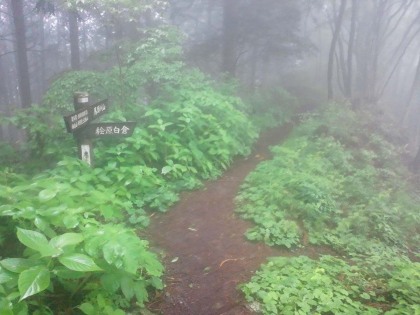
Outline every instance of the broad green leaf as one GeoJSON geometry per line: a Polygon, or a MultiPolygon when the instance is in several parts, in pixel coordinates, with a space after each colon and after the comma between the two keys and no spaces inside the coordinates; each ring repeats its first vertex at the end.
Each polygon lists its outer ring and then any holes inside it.
{"type": "Polygon", "coordinates": [[[166,166],[162,168],[161,173],[164,175],[168,173],[172,170],[172,167],[170,166],[166,166]]]}
{"type": "Polygon", "coordinates": [[[159,290],[162,290],[164,286],[163,285],[162,279],[161,279],[158,277],[151,277],[150,282],[151,285],[155,288],[159,290]]]}
{"type": "Polygon", "coordinates": [[[102,286],[108,291],[112,293],[115,293],[120,287],[121,283],[121,275],[117,273],[108,273],[106,274],[105,274],[100,278],[102,286]]]}
{"type": "Polygon", "coordinates": [[[77,216],[73,215],[67,215],[63,217],[63,223],[67,229],[72,229],[79,225],[79,220],[77,216]]]}
{"type": "Polygon", "coordinates": [[[22,229],[18,227],[17,236],[21,243],[28,247],[41,253],[42,256],[56,256],[62,252],[49,244],[47,238],[43,234],[36,231],[22,229]]]}
{"type": "Polygon", "coordinates": [[[0,267],[0,284],[3,284],[8,282],[14,279],[16,275],[12,273],[11,272],[6,270],[4,267],[0,267]]]}
{"type": "Polygon", "coordinates": [[[42,266],[37,266],[22,272],[19,276],[18,282],[18,286],[21,297],[20,300],[22,300],[28,297],[43,291],[43,290],[47,289],[50,283],[50,272],[46,267],[42,266]]]}
{"type": "Polygon", "coordinates": [[[364,299],[370,299],[370,295],[369,294],[365,292],[366,293],[363,293],[359,296],[362,297],[364,299]]]}
{"type": "Polygon", "coordinates": [[[124,244],[120,244],[117,240],[113,240],[104,245],[103,249],[103,253],[104,257],[108,264],[114,265],[118,268],[121,268],[123,264],[122,257],[124,256],[125,252],[124,244]]]}
{"type": "Polygon", "coordinates": [[[19,302],[18,304],[13,306],[14,314],[15,315],[27,315],[29,314],[28,310],[28,306],[26,302],[19,302]]]}
{"type": "Polygon", "coordinates": [[[50,245],[54,246],[52,247],[60,248],[60,249],[66,246],[79,244],[79,243],[83,241],[84,239],[83,235],[79,233],[66,233],[61,235],[60,235],[50,240],[50,245]]]}
{"type": "Polygon", "coordinates": [[[138,303],[142,306],[145,301],[148,301],[148,295],[144,281],[136,281],[138,282],[134,282],[134,289],[136,298],[138,303]]]}
{"type": "Polygon", "coordinates": [[[83,303],[78,307],[84,314],[89,315],[93,315],[97,314],[94,307],[91,303],[83,303]]]}
{"type": "Polygon", "coordinates": [[[38,216],[37,216],[34,221],[35,226],[42,232],[47,236],[50,238],[54,237],[56,234],[53,229],[52,229],[47,221],[38,216]]]}
{"type": "Polygon", "coordinates": [[[45,189],[41,191],[40,192],[38,195],[39,199],[44,202],[53,199],[57,194],[57,190],[45,189]]]}
{"type": "Polygon", "coordinates": [[[14,312],[13,312],[11,303],[6,299],[2,298],[0,298],[0,315],[14,315],[14,312]]]}
{"type": "Polygon", "coordinates": [[[20,273],[32,267],[36,264],[36,261],[28,259],[18,258],[7,258],[5,259],[0,261],[0,265],[5,269],[12,272],[16,273],[20,273]]]}
{"type": "Polygon", "coordinates": [[[125,277],[121,278],[121,289],[124,295],[127,300],[131,300],[135,293],[134,288],[134,281],[129,277],[127,276],[123,276],[125,277]]]}
{"type": "Polygon", "coordinates": [[[67,280],[71,280],[83,278],[86,275],[82,272],[71,270],[63,266],[58,266],[54,268],[54,274],[59,278],[67,280]]]}
{"type": "Polygon", "coordinates": [[[96,265],[92,258],[83,254],[69,254],[71,255],[61,256],[58,258],[60,262],[61,263],[66,267],[71,270],[78,271],[86,272],[93,271],[98,271],[102,270],[101,268],[96,265]]]}
{"type": "MultiPolygon", "coordinates": [[[[20,297],[20,293],[17,291],[10,293],[7,297],[8,300],[11,301],[12,301],[19,298],[20,297]]],[[[17,282],[16,283],[17,285],[17,282]]]]}

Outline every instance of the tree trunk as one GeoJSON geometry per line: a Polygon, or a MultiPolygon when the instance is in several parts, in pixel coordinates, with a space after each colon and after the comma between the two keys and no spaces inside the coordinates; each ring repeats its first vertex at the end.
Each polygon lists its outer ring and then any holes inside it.
{"type": "Polygon", "coordinates": [[[420,129],[419,127],[420,111],[420,54],[419,56],[417,67],[413,82],[410,89],[409,95],[407,100],[403,116],[400,122],[409,132],[411,136],[413,145],[416,149],[419,144],[419,135],[420,129]]]}
{"type": "Polygon", "coordinates": [[[341,2],[338,15],[335,19],[335,27],[333,31],[333,35],[330,47],[328,61],[328,70],[327,74],[328,88],[328,98],[330,101],[333,97],[333,73],[334,63],[335,51],[340,32],[343,20],[347,0],[341,0],[341,2]]]}
{"type": "Polygon", "coordinates": [[[413,161],[411,167],[412,165],[412,169],[415,173],[419,173],[420,171],[420,147],[417,152],[416,156],[413,161]]]}
{"type": "Polygon", "coordinates": [[[254,93],[257,86],[257,78],[256,73],[257,75],[258,54],[258,49],[255,45],[252,50],[251,59],[250,64],[251,62],[250,69],[250,85],[249,83],[250,90],[252,94],[254,93]]]}
{"type": "Polygon", "coordinates": [[[69,33],[70,41],[71,63],[71,69],[74,70],[80,70],[80,54],[79,41],[78,18],[78,14],[76,10],[69,10],[68,13],[69,33]]]}
{"type": "Polygon", "coordinates": [[[223,35],[222,60],[222,72],[228,73],[231,77],[235,77],[236,69],[236,41],[235,34],[236,36],[235,1],[237,0],[223,0],[223,35]]]}
{"type": "Polygon", "coordinates": [[[353,53],[354,45],[356,30],[356,26],[358,10],[358,0],[352,0],[352,7],[351,22],[350,29],[348,46],[347,55],[347,77],[345,83],[345,95],[348,99],[352,99],[352,87],[353,77],[352,79],[353,73],[353,53]]]}
{"type": "Polygon", "coordinates": [[[26,40],[26,31],[24,17],[23,4],[23,0],[14,0],[10,2],[12,11],[13,20],[15,28],[15,35],[16,41],[15,45],[16,49],[17,69],[19,86],[19,91],[21,102],[22,108],[30,108],[32,101],[31,96],[30,79],[29,74],[27,53],[26,40]]]}
{"type": "Polygon", "coordinates": [[[45,24],[44,17],[42,17],[41,20],[41,31],[40,29],[41,35],[40,33],[41,37],[40,43],[41,47],[41,87],[42,95],[46,90],[47,85],[46,78],[46,61],[45,54],[46,50],[45,41],[45,24]]]}

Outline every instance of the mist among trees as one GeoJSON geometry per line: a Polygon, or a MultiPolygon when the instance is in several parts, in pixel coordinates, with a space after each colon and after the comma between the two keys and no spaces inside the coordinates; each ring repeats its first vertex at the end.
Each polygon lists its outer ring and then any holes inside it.
{"type": "Polygon", "coordinates": [[[207,315],[222,314],[223,305],[216,300],[226,284],[242,290],[240,304],[251,313],[277,314],[418,314],[420,305],[418,188],[420,165],[420,0],[1,0],[0,5],[0,314],[149,314],[150,310],[169,315],[194,314],[207,315]],[[183,198],[182,192],[200,189],[210,179],[216,186],[205,199],[185,207],[186,218],[167,226],[168,255],[148,244],[156,234],[145,232],[150,224],[183,198]],[[249,265],[242,266],[258,256],[247,252],[241,257],[231,257],[229,246],[249,248],[245,239],[266,247],[280,248],[285,256],[268,261],[245,285],[249,265]],[[107,114],[75,131],[64,122],[77,108],[77,92],[87,92],[90,105],[104,99],[107,114]],[[199,270],[196,278],[215,275],[216,288],[187,311],[181,304],[184,292],[200,294],[200,286],[175,277],[199,270]],[[197,245],[196,252],[188,254],[170,233],[181,226],[187,240],[197,245]],[[238,161],[253,164],[237,178],[220,178],[228,169],[236,167],[238,161]],[[138,124],[132,135],[123,138],[119,123],[138,124]],[[226,283],[217,272],[226,266],[238,268],[222,275],[236,277],[226,283]],[[183,264],[187,257],[200,257],[203,266],[183,264]],[[244,218],[253,226],[245,232],[234,224],[244,218]],[[89,166],[83,158],[82,145],[88,146],[89,166]],[[214,239],[208,239],[217,226],[223,232],[214,239]],[[218,257],[212,242],[220,246],[223,258],[218,257]],[[226,201],[219,213],[212,208],[222,201],[226,201]],[[179,283],[184,286],[178,293],[170,289],[179,283]],[[190,209],[202,211],[203,217],[198,218],[190,209]],[[239,238],[230,244],[223,235],[239,238]]]}
{"type": "MultiPolygon", "coordinates": [[[[221,1],[141,1],[33,1],[4,1],[1,5],[1,43],[0,70],[1,112],[8,117],[18,108],[27,108],[35,104],[42,106],[42,97],[49,85],[64,72],[78,70],[103,70],[119,63],[119,47],[123,43],[139,41],[147,30],[171,26],[181,31],[186,63],[196,66],[220,80],[236,78],[247,91],[281,85],[292,90],[308,87],[331,100],[347,100],[356,106],[373,106],[394,118],[398,126],[405,129],[410,138],[410,149],[413,153],[419,144],[418,111],[419,54],[420,22],[418,2],[413,0],[332,1],[221,1]]],[[[15,132],[3,126],[3,138],[16,141],[15,132]]]]}

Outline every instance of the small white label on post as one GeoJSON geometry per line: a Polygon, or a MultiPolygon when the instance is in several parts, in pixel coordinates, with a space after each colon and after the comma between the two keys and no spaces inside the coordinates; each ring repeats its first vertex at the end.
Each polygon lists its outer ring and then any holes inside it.
{"type": "Polygon", "coordinates": [[[79,97],[78,99],[78,103],[88,103],[88,97],[79,97]]]}
{"type": "Polygon", "coordinates": [[[89,164],[91,167],[91,146],[88,144],[82,144],[81,147],[81,154],[82,160],[89,164]]]}

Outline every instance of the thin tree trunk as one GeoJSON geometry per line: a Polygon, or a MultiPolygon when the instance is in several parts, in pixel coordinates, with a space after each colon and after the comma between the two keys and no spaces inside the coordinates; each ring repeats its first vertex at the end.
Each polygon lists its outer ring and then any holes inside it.
{"type": "Polygon", "coordinates": [[[337,78],[340,79],[340,72],[341,74],[342,85],[340,88],[341,91],[346,98],[347,98],[346,89],[348,77],[347,66],[347,61],[345,57],[344,51],[345,51],[343,42],[341,38],[339,37],[337,44],[338,44],[338,53],[336,53],[337,73],[337,78]]]}
{"type": "Polygon", "coordinates": [[[420,171],[420,148],[419,148],[415,157],[412,163],[412,168],[414,172],[419,173],[420,171]]]}
{"type": "Polygon", "coordinates": [[[9,93],[8,91],[6,79],[7,75],[2,59],[0,57],[0,110],[9,106],[10,102],[9,93]]]}
{"type": "MultiPolygon", "coordinates": [[[[8,99],[7,98],[8,94],[4,79],[6,76],[4,72],[2,61],[1,57],[0,60],[0,115],[6,115],[4,114],[7,109],[9,105],[8,99]]],[[[0,140],[4,140],[6,139],[3,130],[4,129],[8,128],[5,126],[3,127],[0,123],[0,140]]]]}
{"type": "Polygon", "coordinates": [[[71,65],[71,69],[74,70],[80,70],[80,56],[79,39],[78,18],[78,14],[76,10],[69,10],[68,12],[69,34],[70,39],[71,65]]]}
{"type": "Polygon", "coordinates": [[[46,52],[45,45],[45,24],[44,17],[42,17],[41,22],[41,82],[42,95],[44,93],[47,87],[47,68],[45,60],[45,50],[46,52]]]}
{"type": "Polygon", "coordinates": [[[222,71],[228,73],[231,77],[235,77],[236,69],[236,40],[235,36],[236,32],[235,9],[235,0],[223,0],[223,34],[222,67],[222,71]]]}
{"type": "Polygon", "coordinates": [[[385,91],[385,90],[398,67],[406,53],[407,50],[411,44],[413,40],[417,38],[417,37],[420,33],[420,27],[413,35],[409,40],[407,44],[404,46],[403,50],[400,55],[396,58],[396,62],[390,73],[385,82],[379,94],[379,98],[382,96],[385,91]]]}
{"type": "Polygon", "coordinates": [[[328,70],[327,74],[328,88],[328,98],[329,100],[333,99],[333,76],[334,60],[336,47],[340,32],[343,20],[347,0],[341,0],[340,8],[339,9],[339,13],[335,20],[335,28],[333,32],[333,35],[330,47],[328,61],[328,70]]]}
{"type": "Polygon", "coordinates": [[[358,11],[358,0],[352,0],[352,6],[351,23],[350,27],[349,40],[347,54],[347,76],[345,90],[345,96],[349,99],[353,98],[352,97],[353,67],[353,53],[354,45],[356,30],[356,26],[358,11]]]}
{"type": "Polygon", "coordinates": [[[409,95],[407,100],[403,118],[401,122],[404,126],[407,122],[408,118],[411,111],[412,103],[415,93],[419,88],[420,90],[420,53],[419,56],[416,71],[412,85],[410,89],[409,95]]]}
{"type": "Polygon", "coordinates": [[[11,0],[11,6],[12,12],[15,29],[16,47],[17,69],[19,86],[19,90],[21,102],[23,108],[29,108],[32,102],[31,93],[29,72],[28,65],[27,51],[26,40],[26,31],[24,17],[23,4],[23,0],[11,0]]]}
{"type": "Polygon", "coordinates": [[[256,84],[256,75],[258,59],[258,51],[257,47],[254,46],[252,50],[251,58],[250,73],[250,89],[253,94],[255,92],[256,84]]]}

